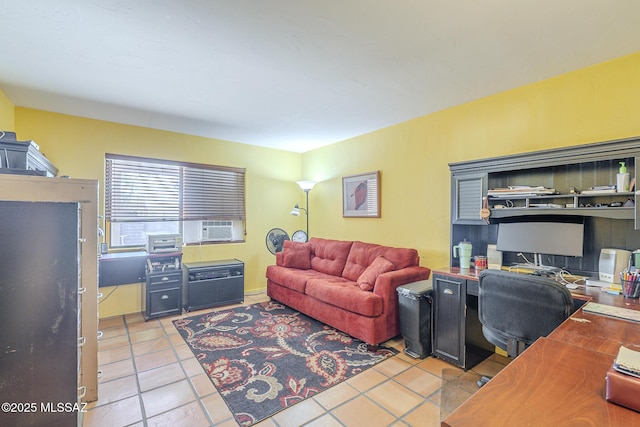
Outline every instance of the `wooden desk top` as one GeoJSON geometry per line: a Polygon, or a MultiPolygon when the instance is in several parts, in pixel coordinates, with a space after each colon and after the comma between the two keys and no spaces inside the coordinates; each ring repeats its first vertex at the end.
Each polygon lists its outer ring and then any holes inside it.
{"type": "Polygon", "coordinates": [[[621,345],[640,352],[640,323],[585,312],[580,309],[550,334],[547,338],[606,354],[615,358],[621,345]]]}
{"type": "Polygon", "coordinates": [[[571,425],[590,426],[625,426],[640,425],[640,414],[605,400],[605,376],[613,361],[613,356],[547,338],[540,338],[519,357],[513,361],[444,421],[442,425],[447,427],[462,426],[563,426],[571,425]]]}
{"type": "MultiPolygon", "coordinates": [[[[607,370],[611,367],[621,344],[640,352],[640,323],[589,313],[579,309],[548,336],[538,340],[442,422],[443,427],[521,425],[535,426],[564,425],[607,426],[640,426],[640,413],[608,402],[605,398],[605,378],[607,370]]],[[[599,288],[585,287],[570,291],[575,298],[640,311],[640,301],[602,292],[599,288]]],[[[465,272],[464,277],[473,279],[472,275],[465,272]]],[[[457,275],[453,270],[443,274],[457,275]]]]}

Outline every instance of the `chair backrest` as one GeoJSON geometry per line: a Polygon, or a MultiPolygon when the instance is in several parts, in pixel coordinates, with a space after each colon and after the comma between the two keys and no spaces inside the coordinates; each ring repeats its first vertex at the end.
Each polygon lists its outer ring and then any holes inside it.
{"type": "Polygon", "coordinates": [[[563,322],[571,314],[573,307],[573,299],[570,292],[565,286],[545,277],[495,270],[485,270],[479,276],[479,286],[478,313],[484,334],[488,341],[506,351],[510,357],[514,357],[540,337],[547,335],[563,322]]]}

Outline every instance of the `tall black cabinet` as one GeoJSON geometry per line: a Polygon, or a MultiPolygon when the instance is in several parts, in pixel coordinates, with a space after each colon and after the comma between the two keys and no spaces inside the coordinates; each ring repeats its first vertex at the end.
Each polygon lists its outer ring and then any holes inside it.
{"type": "Polygon", "coordinates": [[[37,403],[34,412],[1,413],[0,417],[6,420],[1,425],[37,425],[41,424],[67,426],[76,423],[76,412],[43,413],[40,402],[76,402],[78,383],[78,316],[79,312],[78,287],[78,203],[0,202],[0,237],[3,243],[0,247],[0,262],[2,274],[0,285],[0,339],[2,347],[0,354],[0,392],[4,402],[37,403]],[[49,227],[34,227],[34,224],[56,224],[49,227]],[[36,248],[34,242],[40,243],[36,248]]]}
{"type": "Polygon", "coordinates": [[[41,426],[65,426],[82,425],[81,400],[96,400],[97,394],[97,181],[34,177],[0,176],[0,307],[0,394],[2,401],[13,405],[0,410],[0,425],[41,426]]]}

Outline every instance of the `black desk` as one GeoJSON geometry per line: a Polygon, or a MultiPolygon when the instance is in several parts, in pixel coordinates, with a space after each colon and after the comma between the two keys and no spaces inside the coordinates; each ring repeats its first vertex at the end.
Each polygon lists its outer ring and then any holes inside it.
{"type": "MultiPolygon", "coordinates": [[[[482,270],[469,269],[463,270],[456,267],[433,270],[434,305],[433,309],[433,355],[441,359],[467,370],[472,368],[495,352],[495,346],[487,341],[482,331],[482,326],[478,318],[478,276],[482,270]]],[[[603,292],[598,288],[571,290],[574,298],[574,311],[580,308],[586,301],[591,300],[611,305],[615,305],[616,298],[622,300],[622,296],[615,296],[603,292]]]]}
{"type": "Polygon", "coordinates": [[[128,252],[104,254],[99,259],[99,287],[103,287],[144,282],[146,279],[145,268],[147,256],[150,255],[145,251],[140,251],[136,252],[128,252]]]}
{"type": "Polygon", "coordinates": [[[146,271],[147,259],[161,258],[181,255],[181,252],[171,253],[164,253],[150,254],[145,251],[137,251],[135,252],[129,252],[111,253],[103,255],[99,258],[99,287],[113,286],[125,284],[140,283],[146,281],[146,271]]]}

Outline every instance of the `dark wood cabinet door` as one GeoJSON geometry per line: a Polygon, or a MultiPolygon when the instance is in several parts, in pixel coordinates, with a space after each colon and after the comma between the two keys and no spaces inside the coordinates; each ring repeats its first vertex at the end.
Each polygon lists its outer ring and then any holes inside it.
{"type": "Polygon", "coordinates": [[[464,361],[464,351],[463,347],[464,337],[464,305],[466,290],[466,280],[445,276],[433,275],[434,303],[434,353],[437,357],[462,367],[464,361]]]}
{"type": "Polygon", "coordinates": [[[79,230],[79,205],[75,203],[27,202],[0,201],[0,334],[0,395],[5,403],[23,405],[0,413],[0,426],[72,426],[76,424],[77,411],[66,410],[78,402],[78,346],[79,302],[78,298],[79,276],[78,260],[79,230]],[[61,411],[58,404],[64,404],[61,411]]]}

